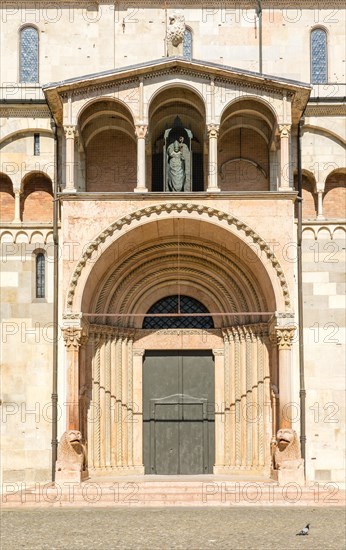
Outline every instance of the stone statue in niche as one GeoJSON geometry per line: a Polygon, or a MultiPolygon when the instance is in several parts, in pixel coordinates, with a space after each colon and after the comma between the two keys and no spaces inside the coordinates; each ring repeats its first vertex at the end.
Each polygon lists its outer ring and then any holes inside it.
{"type": "Polygon", "coordinates": [[[177,12],[175,12],[169,16],[169,23],[167,29],[167,56],[183,56],[183,44],[185,29],[185,19],[183,15],[177,12]]]}
{"type": "Polygon", "coordinates": [[[173,192],[188,192],[192,190],[192,160],[191,141],[193,136],[191,131],[183,127],[180,118],[177,116],[171,128],[165,131],[164,138],[164,191],[173,192]]]}
{"type": "Polygon", "coordinates": [[[174,143],[169,146],[167,150],[168,160],[168,190],[172,192],[180,192],[184,191],[185,182],[186,180],[185,159],[182,151],[179,146],[179,142],[175,139],[174,143]]]}

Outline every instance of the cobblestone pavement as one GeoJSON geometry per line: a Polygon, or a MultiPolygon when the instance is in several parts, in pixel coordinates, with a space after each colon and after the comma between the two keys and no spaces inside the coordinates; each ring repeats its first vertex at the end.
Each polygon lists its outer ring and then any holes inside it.
{"type": "Polygon", "coordinates": [[[24,510],[18,509],[1,511],[1,550],[91,550],[95,549],[108,550],[118,549],[135,550],[221,549],[235,550],[344,550],[346,541],[345,536],[345,510],[341,508],[280,507],[262,508],[240,507],[236,508],[210,508],[201,510],[194,508],[111,509],[89,508],[24,510]],[[296,532],[307,523],[311,523],[309,536],[296,536],[296,532]]]}

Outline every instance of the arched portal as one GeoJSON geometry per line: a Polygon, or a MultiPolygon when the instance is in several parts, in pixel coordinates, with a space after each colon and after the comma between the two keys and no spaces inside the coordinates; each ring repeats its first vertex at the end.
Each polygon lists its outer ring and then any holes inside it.
{"type": "Polygon", "coordinates": [[[81,145],[79,154],[82,162],[85,166],[85,190],[89,192],[121,192],[132,191],[136,184],[136,174],[137,154],[133,118],[131,112],[123,103],[108,99],[101,99],[87,105],[79,115],[78,123],[81,145]]]}
{"type": "Polygon", "coordinates": [[[271,317],[281,304],[270,269],[256,251],[239,238],[239,230],[232,234],[220,221],[213,223],[194,214],[166,217],[161,214],[156,220],[146,219],[111,240],[91,268],[82,286],[80,300],[82,313],[87,321],[88,342],[79,351],[79,388],[80,410],[79,425],[83,433],[87,434],[90,470],[100,474],[110,472],[123,472],[149,473],[187,473],[186,469],[174,471],[182,455],[189,464],[189,449],[172,448],[176,461],[172,471],[164,472],[156,465],[166,463],[169,438],[153,439],[153,431],[144,429],[144,423],[163,421],[162,414],[178,414],[171,421],[180,422],[181,407],[188,404],[197,416],[187,428],[196,439],[196,448],[204,449],[204,454],[190,457],[201,473],[211,472],[218,473],[234,471],[269,473],[271,460],[270,443],[277,420],[272,413],[270,384],[278,385],[278,352],[269,339],[271,317]],[[173,302],[173,308],[178,304],[177,317],[208,319],[208,326],[149,326],[148,319],[165,319],[173,311],[166,311],[173,302]],[[195,422],[207,423],[208,429],[198,431],[195,422]],[[213,400],[208,392],[212,388],[213,400]]]}
{"type": "Polygon", "coordinates": [[[184,192],[197,191],[203,191],[205,187],[204,180],[204,165],[205,157],[204,144],[205,122],[205,105],[197,93],[188,87],[178,86],[170,86],[160,91],[151,101],[149,109],[149,120],[151,131],[150,151],[152,160],[151,171],[151,191],[180,191],[184,192]],[[173,182],[170,177],[171,165],[174,171],[173,182]],[[174,145],[176,141],[178,153],[174,153],[174,145]]]}
{"type": "Polygon", "coordinates": [[[219,183],[221,190],[252,191],[268,191],[270,187],[270,151],[275,144],[274,136],[276,124],[276,118],[269,105],[254,98],[247,98],[233,101],[224,111],[221,119],[218,164],[219,183]]]}

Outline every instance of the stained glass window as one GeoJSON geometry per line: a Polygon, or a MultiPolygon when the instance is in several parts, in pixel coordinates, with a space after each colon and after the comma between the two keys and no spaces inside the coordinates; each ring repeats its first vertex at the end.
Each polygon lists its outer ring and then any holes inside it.
{"type": "Polygon", "coordinates": [[[40,253],[36,255],[36,298],[45,298],[45,258],[43,253],[40,253]]]}
{"type": "Polygon", "coordinates": [[[311,82],[314,84],[322,84],[327,82],[327,37],[326,33],[323,29],[317,28],[319,29],[314,29],[311,33],[311,82]]]}
{"type": "Polygon", "coordinates": [[[187,29],[186,28],[184,33],[183,48],[183,57],[187,59],[192,59],[192,34],[191,30],[187,29]]]}
{"type": "Polygon", "coordinates": [[[170,316],[169,314],[173,314],[181,313],[185,314],[208,313],[207,308],[196,299],[183,295],[179,297],[176,295],[172,295],[164,298],[156,302],[148,311],[143,323],[143,329],[155,329],[188,328],[207,329],[214,328],[212,317],[208,315],[198,316],[188,316],[184,317],[176,316],[170,316]],[[168,314],[168,316],[156,317],[150,317],[150,314],[168,314]]]}
{"type": "Polygon", "coordinates": [[[39,79],[38,70],[38,31],[33,27],[24,27],[20,32],[20,82],[27,83],[38,83],[39,79]]]}

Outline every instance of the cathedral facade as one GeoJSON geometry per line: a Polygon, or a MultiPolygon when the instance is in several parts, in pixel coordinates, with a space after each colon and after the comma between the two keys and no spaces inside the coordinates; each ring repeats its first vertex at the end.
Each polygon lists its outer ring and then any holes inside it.
{"type": "Polygon", "coordinates": [[[344,333],[345,178],[345,110],[344,8],[316,10],[307,2],[279,3],[226,1],[221,8],[198,2],[159,5],[151,0],[136,7],[108,2],[65,2],[25,4],[2,3],[1,135],[0,142],[2,333],[2,478],[5,483],[48,481],[54,474],[58,438],[67,430],[80,430],[87,448],[89,475],[208,474],[270,477],[278,429],[293,429],[298,433],[307,481],[342,482],[344,461],[344,333]]]}

